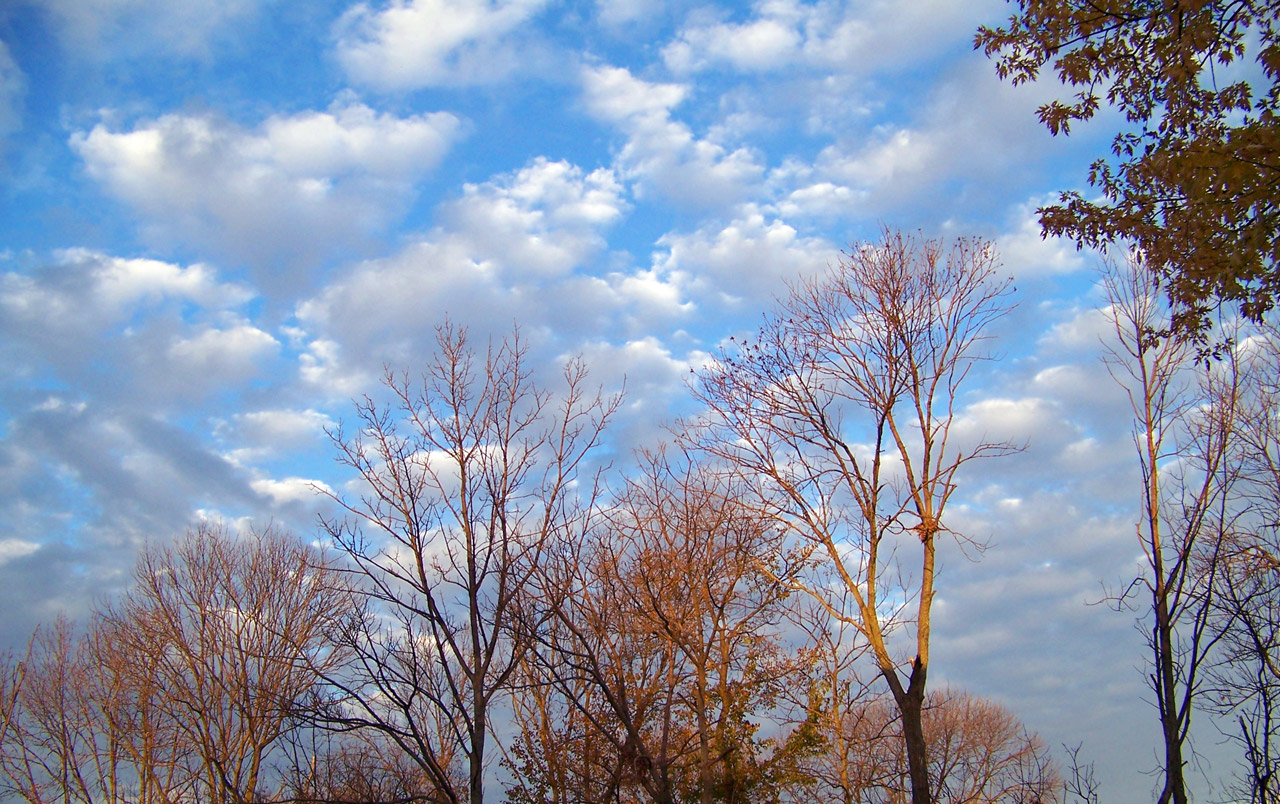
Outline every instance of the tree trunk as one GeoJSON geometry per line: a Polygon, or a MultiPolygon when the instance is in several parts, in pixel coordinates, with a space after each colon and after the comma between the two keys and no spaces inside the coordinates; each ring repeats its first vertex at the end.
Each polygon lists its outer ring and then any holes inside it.
{"type": "Polygon", "coordinates": [[[926,744],[923,728],[923,709],[926,685],[927,667],[917,658],[913,663],[908,686],[904,689],[895,669],[881,669],[888,681],[901,717],[903,738],[906,750],[912,804],[933,804],[929,783],[926,744]]]}
{"type": "Polygon", "coordinates": [[[475,724],[469,760],[469,804],[483,804],[484,796],[483,792],[485,745],[487,733],[487,707],[483,701],[478,701],[475,706],[474,716],[475,724]]]}
{"type": "Polygon", "coordinates": [[[1156,623],[1155,632],[1158,680],[1156,686],[1159,696],[1159,708],[1165,752],[1165,784],[1158,800],[1159,804],[1184,804],[1188,802],[1184,779],[1184,767],[1175,682],[1174,660],[1170,618],[1168,611],[1167,597],[1160,586],[1156,598],[1156,623]]]}

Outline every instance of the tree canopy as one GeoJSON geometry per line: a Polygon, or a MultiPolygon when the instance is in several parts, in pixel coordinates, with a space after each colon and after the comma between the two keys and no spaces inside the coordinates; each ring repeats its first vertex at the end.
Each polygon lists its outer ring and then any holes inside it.
{"type": "Polygon", "coordinates": [[[1280,42],[1277,38],[1277,2],[1268,0],[1017,0],[1018,9],[1001,28],[980,27],[974,45],[997,59],[998,75],[1017,84],[1035,80],[1048,65],[1062,82],[1077,91],[1071,99],[1056,99],[1038,108],[1039,118],[1054,134],[1068,134],[1073,123],[1093,118],[1104,100],[1131,123],[1112,140],[1112,157],[1095,160],[1087,176],[1102,198],[1087,198],[1078,192],[1062,192],[1059,204],[1039,209],[1044,234],[1069,236],[1081,246],[1100,247],[1120,240],[1140,248],[1172,302],[1172,329],[1203,336],[1208,325],[1207,314],[1222,303],[1237,304],[1245,315],[1256,320],[1274,306],[1280,281],[1276,268],[1280,250],[1278,194],[1280,190],[1280,42]]]}

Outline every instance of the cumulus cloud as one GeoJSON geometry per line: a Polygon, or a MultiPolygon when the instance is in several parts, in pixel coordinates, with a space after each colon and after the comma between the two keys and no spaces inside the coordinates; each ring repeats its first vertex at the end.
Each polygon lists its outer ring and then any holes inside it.
{"type": "Polygon", "coordinates": [[[303,506],[316,503],[319,493],[329,488],[320,481],[299,477],[288,477],[281,479],[261,478],[253,480],[250,484],[254,491],[270,499],[275,506],[303,506]]]}
{"type": "Polygon", "coordinates": [[[102,124],[72,136],[71,143],[92,177],[139,213],[154,240],[197,245],[252,264],[265,288],[277,290],[296,278],[296,268],[328,260],[335,250],[356,245],[364,238],[383,231],[400,216],[414,195],[414,181],[436,166],[460,134],[461,122],[449,113],[428,113],[403,118],[377,112],[348,98],[335,103],[328,111],[270,117],[253,131],[210,116],[167,115],[141,124],[130,131],[114,131],[102,124]],[[281,264],[295,269],[279,271],[281,264]]]}
{"type": "Polygon", "coordinates": [[[1004,198],[1011,188],[1035,188],[1044,163],[1036,157],[1051,147],[1052,138],[1036,119],[1035,107],[1049,98],[1050,88],[1046,85],[1012,87],[995,76],[985,58],[977,54],[963,59],[919,106],[910,110],[908,119],[884,121],[869,131],[856,127],[847,133],[837,131],[835,141],[823,148],[811,163],[785,164],[771,172],[770,182],[781,197],[781,209],[822,212],[835,203],[848,214],[883,214],[891,210],[910,209],[916,214],[975,216],[982,205],[1004,198]],[[982,184],[968,179],[1001,175],[1002,182],[982,184]],[[963,197],[946,189],[961,183],[968,189],[963,197]]]}
{"type": "Polygon", "coordinates": [[[612,172],[603,168],[587,173],[565,161],[551,162],[541,156],[508,178],[464,186],[463,197],[447,205],[442,214],[455,234],[466,239],[474,258],[515,280],[528,275],[560,275],[572,270],[606,245],[600,231],[618,221],[627,208],[622,189],[612,172]]]}
{"type": "Polygon", "coordinates": [[[447,316],[485,332],[504,332],[515,319],[534,327],[546,322],[575,329],[598,314],[587,305],[603,290],[575,273],[598,259],[607,248],[602,232],[622,218],[628,207],[620,184],[609,169],[588,172],[568,163],[537,158],[523,168],[482,183],[466,185],[461,196],[437,211],[442,224],[392,257],[365,261],[298,308],[298,318],[312,339],[302,369],[313,381],[348,385],[342,366],[357,374],[362,366],[404,361],[430,344],[436,324],[447,316]]]}
{"type": "Polygon", "coordinates": [[[655,191],[668,200],[683,206],[722,208],[747,199],[765,173],[757,153],[745,147],[730,149],[709,139],[697,137],[687,125],[671,119],[671,110],[685,97],[686,88],[675,84],[655,84],[636,78],[625,68],[600,66],[584,68],[582,78],[585,106],[590,114],[617,127],[627,138],[617,157],[617,163],[623,175],[638,182],[640,191],[655,191]]]}
{"type": "Polygon", "coordinates": [[[307,446],[324,437],[324,429],[333,427],[335,423],[327,414],[311,408],[301,410],[287,409],[266,409],[236,414],[226,430],[237,442],[250,445],[257,451],[272,453],[291,450],[307,446]]]}
{"type": "Polygon", "coordinates": [[[256,295],[241,284],[221,281],[213,269],[203,263],[184,267],[156,260],[119,258],[79,248],[58,253],[53,261],[30,272],[0,273],[0,362],[14,377],[51,374],[103,399],[124,403],[137,395],[158,411],[177,402],[190,403],[256,378],[280,352],[278,339],[249,322],[241,311],[256,295]]]}
{"type": "Polygon", "coordinates": [[[0,539],[0,566],[14,559],[29,555],[39,549],[39,544],[34,542],[11,538],[0,539]]]}
{"type": "Polygon", "coordinates": [[[141,313],[178,315],[184,303],[215,312],[236,309],[256,296],[243,284],[221,281],[212,267],[199,263],[185,267],[153,259],[116,257],[84,249],[68,249],[55,253],[53,261],[33,272],[7,272],[0,275],[0,335],[38,347],[46,359],[75,361],[90,350],[90,341],[115,331],[141,313]]]}
{"type": "Polygon", "coordinates": [[[170,343],[164,354],[167,361],[183,380],[198,377],[215,377],[219,386],[238,385],[256,374],[260,359],[276,352],[280,343],[271,335],[242,320],[224,328],[208,327],[189,337],[177,338],[170,343]]]}
{"type": "Polygon", "coordinates": [[[677,276],[701,304],[714,309],[767,309],[774,295],[784,290],[785,280],[821,272],[838,254],[838,248],[822,238],[802,237],[795,228],[777,218],[769,219],[761,212],[753,210],[749,214],[722,227],[713,225],[688,233],[668,233],[658,240],[661,250],[654,255],[654,268],[665,276],[677,276]]]}
{"type": "Polygon", "coordinates": [[[527,51],[516,43],[518,30],[546,5],[546,0],[392,0],[378,11],[360,2],[345,13],[335,28],[338,60],[354,82],[384,91],[419,89],[428,86],[481,83],[501,79],[519,67],[527,51]]]}
{"type": "Polygon", "coordinates": [[[1045,331],[1040,340],[1043,350],[1051,352],[1070,352],[1096,354],[1100,346],[1113,340],[1115,336],[1115,327],[1109,307],[1086,307],[1075,309],[1065,318],[1055,323],[1045,331]]]}
{"type": "Polygon", "coordinates": [[[797,0],[757,0],[748,19],[739,23],[715,18],[705,13],[695,15],[661,52],[667,67],[676,72],[687,73],[720,67],[746,72],[770,71],[793,66],[850,71],[883,70],[916,62],[937,52],[947,40],[968,39],[973,7],[939,0],[878,0],[868,3],[801,2],[797,0]]]}
{"type": "Polygon", "coordinates": [[[1083,270],[1088,262],[1072,242],[1058,237],[1045,237],[1036,210],[1041,205],[1052,203],[1057,200],[1045,198],[1039,203],[1020,204],[1015,211],[1012,229],[1000,235],[997,239],[996,244],[1005,264],[1019,279],[1068,274],[1083,270]]]}

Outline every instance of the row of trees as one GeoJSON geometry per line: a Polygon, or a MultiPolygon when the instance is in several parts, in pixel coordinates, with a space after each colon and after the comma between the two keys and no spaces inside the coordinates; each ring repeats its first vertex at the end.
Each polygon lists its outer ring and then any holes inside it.
{"type": "MultiPolygon", "coordinates": [[[[368,674],[350,645],[352,628],[367,630],[361,600],[317,549],[279,531],[237,533],[203,524],[170,549],[149,550],[138,562],[135,588],[118,607],[102,608],[80,634],[63,621],[38,633],[21,662],[6,664],[0,767],[3,794],[32,802],[438,802],[469,794],[467,736],[429,712],[448,696],[433,681],[402,682],[401,693],[417,686],[431,702],[395,727],[355,727],[349,713],[376,706],[375,699],[345,694],[331,680],[368,674]],[[405,741],[404,732],[433,730],[419,742],[405,741]]],[[[850,665],[850,652],[835,632],[820,632],[800,657],[784,658],[769,642],[718,643],[719,648],[772,657],[768,672],[730,673],[751,662],[717,658],[676,636],[675,621],[689,629],[701,618],[633,588],[604,589],[613,579],[596,579],[597,597],[630,602],[610,623],[613,644],[631,647],[589,660],[599,674],[564,671],[585,654],[561,655],[554,669],[538,657],[552,657],[545,640],[528,650],[524,666],[503,690],[506,746],[500,751],[509,801],[773,801],[809,798],[843,802],[902,801],[908,769],[892,700],[868,694],[850,665]],[[756,733],[763,722],[779,727],[769,739],[756,733]]],[[[945,689],[926,700],[924,726],[936,801],[1052,801],[1056,782],[1043,745],[1006,710],[988,701],[945,689]]],[[[693,572],[650,543],[621,562],[635,568],[631,583],[681,584],[665,571],[693,572]]],[[[428,677],[438,654],[418,668],[428,677]]],[[[688,589],[714,587],[700,576],[688,589]]]]}
{"type": "Polygon", "coordinates": [[[273,532],[239,537],[205,526],[174,549],[153,548],[141,558],[133,592],[98,612],[82,637],[64,625],[42,632],[4,678],[0,770],[11,791],[31,801],[327,800],[484,801],[486,780],[504,776],[511,800],[702,802],[816,798],[838,801],[1040,801],[1054,798],[1058,784],[1041,742],[995,704],[927,685],[936,550],[952,533],[945,516],[962,465],[1010,447],[954,440],[950,429],[961,384],[981,352],[985,327],[1004,312],[1008,292],[989,244],[962,240],[952,246],[886,232],[882,241],[856,248],[829,274],[798,285],[753,341],[726,349],[698,378],[705,415],[681,426],[670,445],[639,455],[632,472],[608,483],[597,450],[620,400],[589,389],[584,365],[570,362],[555,392],[536,384],[519,333],[478,353],[456,327],[440,328],[436,354],[420,381],[388,374],[389,406],[362,399],[355,429],[331,432],[341,460],[357,477],[351,495],[331,495],[344,515],[321,522],[328,556],[273,532]]]}
{"type": "MultiPolygon", "coordinates": [[[[321,550],[272,531],[237,535],[206,525],[175,546],[144,551],[130,593],[100,609],[81,632],[61,623],[36,635],[26,656],[0,671],[0,778],[9,792],[29,801],[420,801],[481,804],[489,781],[503,777],[509,800],[525,802],[734,802],[814,799],[845,802],[1051,802],[1065,792],[1041,742],[995,704],[927,685],[938,548],[974,538],[955,531],[948,511],[967,463],[1012,451],[1012,445],[969,440],[954,425],[964,380],[983,357],[989,325],[1006,311],[1008,288],[988,243],[943,243],[891,233],[855,249],[826,275],[797,283],[753,339],[730,345],[696,377],[703,412],[613,480],[598,453],[620,400],[589,389],[584,365],[570,361],[556,392],[536,383],[519,333],[478,353],[456,327],[440,328],[437,353],[420,381],[388,374],[389,405],[360,400],[357,428],[330,433],[341,460],[355,474],[350,494],[330,494],[342,515],[322,520],[321,550]]],[[[1260,331],[1206,369],[1189,339],[1159,337],[1160,295],[1140,261],[1110,274],[1114,374],[1131,393],[1142,477],[1139,535],[1150,567],[1117,602],[1144,588],[1154,693],[1165,750],[1160,801],[1184,802],[1190,717],[1206,707],[1236,719],[1251,801],[1274,802],[1278,540],[1280,339],[1260,331]]],[[[1074,793],[1095,796],[1076,767],[1074,793]]]]}

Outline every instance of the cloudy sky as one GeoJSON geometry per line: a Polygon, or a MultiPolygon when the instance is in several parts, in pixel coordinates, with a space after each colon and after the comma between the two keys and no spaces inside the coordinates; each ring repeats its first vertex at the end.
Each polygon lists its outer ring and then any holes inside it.
{"type": "Polygon", "coordinates": [[[964,480],[963,528],[992,545],[978,564],[951,550],[940,578],[932,677],[1005,702],[1052,745],[1083,743],[1115,801],[1146,794],[1156,762],[1155,714],[1144,702],[1142,639],[1130,616],[1089,604],[1133,572],[1139,553],[1131,523],[1138,490],[1124,404],[1100,363],[1096,259],[1040,237],[1033,210],[1061,189],[1082,188],[1088,162],[1107,148],[1113,116],[1054,140],[1033,116],[1055,86],[1003,86],[971,41],[976,28],[1010,13],[1001,0],[763,0],[757,3],[513,0],[10,0],[0,7],[0,522],[0,645],[14,645],[61,610],[74,615],[124,582],[139,544],[172,538],[200,516],[250,517],[312,532],[319,507],[311,485],[345,483],[323,429],[351,416],[351,397],[375,390],[383,366],[414,370],[446,315],[481,338],[521,325],[541,371],[580,352],[601,384],[628,392],[611,444],[619,455],[649,440],[666,419],[692,410],[685,378],[728,337],[752,329],[788,280],[820,270],[883,224],[936,236],[976,235],[994,240],[1017,287],[1018,310],[999,325],[1002,357],[965,396],[960,427],[1029,444],[1023,454],[975,468],[964,480]]]}

